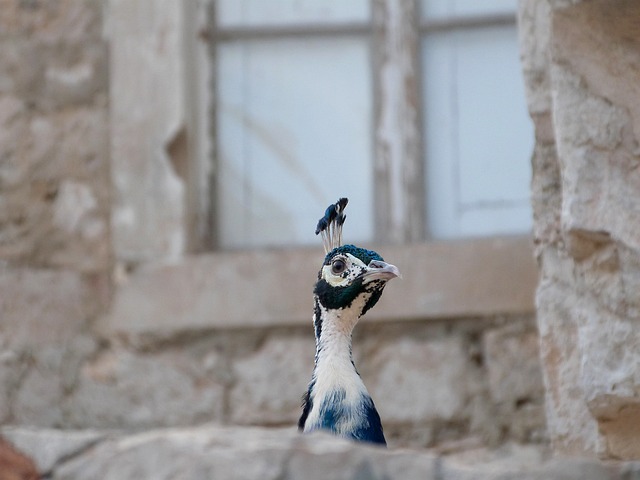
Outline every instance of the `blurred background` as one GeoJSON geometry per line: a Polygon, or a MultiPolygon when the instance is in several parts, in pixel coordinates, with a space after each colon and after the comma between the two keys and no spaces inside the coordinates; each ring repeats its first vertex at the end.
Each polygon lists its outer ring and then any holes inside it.
{"type": "MultiPolygon", "coordinates": [[[[640,341],[640,195],[640,91],[640,2],[627,0],[513,0],[0,0],[0,434],[36,458],[43,472],[58,460],[93,479],[107,468],[131,468],[131,477],[160,458],[170,473],[186,463],[200,475],[209,467],[258,469],[273,465],[272,440],[282,447],[273,478],[305,478],[316,438],[296,435],[301,399],[313,369],[312,289],[324,254],[313,231],[326,206],[343,196],[350,198],[343,239],[376,250],[403,273],[354,330],[353,358],[380,412],[389,446],[421,449],[436,476],[458,477],[447,454],[497,453],[512,472],[539,466],[547,452],[617,460],[640,458],[640,413],[637,346],[640,341]],[[261,452],[264,463],[246,463],[239,444],[261,452]],[[147,447],[139,451],[129,434],[140,431],[147,447]],[[301,462],[289,461],[292,443],[301,462]]],[[[565,465],[572,478],[587,470],[569,460],[565,465]]],[[[405,467],[398,451],[384,458],[405,467]]],[[[602,464],[589,472],[602,479],[602,464]]],[[[0,440],[0,463],[7,447],[0,440]]],[[[484,470],[495,477],[494,462],[484,470]]]]}
{"type": "Polygon", "coordinates": [[[547,441],[533,299],[537,276],[531,242],[530,177],[534,135],[526,107],[518,44],[515,0],[374,0],[111,0],[5,1],[0,11],[0,292],[0,423],[40,427],[140,429],[211,422],[226,425],[295,426],[313,365],[312,286],[324,255],[313,228],[326,207],[343,195],[350,199],[344,241],[375,249],[403,272],[404,279],[388,287],[382,301],[357,327],[354,342],[355,360],[380,412],[390,446],[436,447],[449,451],[514,442],[540,444],[547,441]]]}

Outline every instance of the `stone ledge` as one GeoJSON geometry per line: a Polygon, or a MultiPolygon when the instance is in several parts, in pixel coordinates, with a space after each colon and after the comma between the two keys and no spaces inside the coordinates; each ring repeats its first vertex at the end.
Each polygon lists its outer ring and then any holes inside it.
{"type": "Polygon", "coordinates": [[[478,450],[445,457],[428,451],[389,450],[350,442],[323,434],[301,435],[293,429],[267,429],[213,426],[203,426],[194,428],[154,430],[140,433],[40,430],[13,427],[0,429],[0,434],[33,459],[42,473],[51,479],[116,479],[179,478],[184,480],[207,478],[242,479],[301,479],[312,480],[318,478],[432,480],[554,480],[612,480],[634,478],[640,473],[640,463],[603,464],[595,460],[561,458],[551,459],[538,447],[513,446],[497,451],[478,450]]]}
{"type": "MultiPolygon", "coordinates": [[[[188,257],[173,265],[150,265],[138,269],[120,285],[116,293],[112,310],[100,325],[104,335],[131,337],[148,335],[161,338],[175,334],[222,328],[239,328],[308,325],[311,317],[312,289],[322,257],[320,248],[218,253],[188,257]]],[[[530,237],[504,237],[398,246],[380,246],[377,250],[386,259],[400,268],[404,278],[390,283],[381,301],[367,316],[367,321],[388,321],[533,313],[537,274],[530,237]]]]}

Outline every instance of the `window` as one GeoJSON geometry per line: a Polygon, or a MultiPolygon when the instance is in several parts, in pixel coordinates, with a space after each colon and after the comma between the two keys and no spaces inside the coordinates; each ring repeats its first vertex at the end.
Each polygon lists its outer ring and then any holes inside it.
{"type": "Polygon", "coordinates": [[[533,148],[533,136],[526,108],[524,88],[520,69],[516,26],[513,21],[515,2],[503,0],[483,2],[467,1],[423,0],[422,55],[425,123],[426,193],[426,209],[429,220],[429,232],[434,237],[439,238],[528,232],[531,226],[531,213],[529,197],[530,167],[529,159],[533,148]]]}
{"type": "Polygon", "coordinates": [[[346,236],[352,242],[403,241],[528,232],[531,221],[528,193],[533,138],[526,110],[518,57],[514,1],[423,0],[418,7],[413,2],[318,0],[216,0],[212,41],[216,75],[216,198],[218,246],[222,248],[316,244],[312,222],[329,203],[346,194],[351,200],[346,236]],[[394,69],[407,69],[393,80],[394,69]],[[422,16],[411,15],[418,8],[422,16]]]}
{"type": "Polygon", "coordinates": [[[219,191],[219,239],[221,247],[250,247],[262,245],[315,244],[313,219],[319,216],[329,203],[348,193],[352,201],[350,208],[350,238],[354,241],[369,240],[373,235],[373,178],[371,132],[372,124],[372,95],[367,34],[352,34],[353,25],[365,25],[370,12],[366,2],[317,1],[278,1],[274,2],[223,0],[217,2],[218,41],[217,52],[217,107],[218,143],[217,156],[219,191]]]}

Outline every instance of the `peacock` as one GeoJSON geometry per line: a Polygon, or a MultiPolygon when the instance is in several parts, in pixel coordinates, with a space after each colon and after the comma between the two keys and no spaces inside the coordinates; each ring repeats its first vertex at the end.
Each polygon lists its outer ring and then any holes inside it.
{"type": "Polygon", "coordinates": [[[313,321],[316,345],[315,364],[311,380],[303,399],[303,411],[298,424],[299,431],[307,432],[318,430],[326,430],[338,436],[364,442],[386,445],[380,417],[370,396],[355,366],[352,356],[352,332],[360,317],[373,307],[380,298],[387,281],[400,276],[399,268],[384,262],[379,253],[352,245],[342,245],[342,228],[346,218],[344,211],[348,202],[348,198],[340,198],[336,203],[329,206],[317,225],[316,234],[321,234],[326,254],[314,288],[314,306],[313,321]]]}

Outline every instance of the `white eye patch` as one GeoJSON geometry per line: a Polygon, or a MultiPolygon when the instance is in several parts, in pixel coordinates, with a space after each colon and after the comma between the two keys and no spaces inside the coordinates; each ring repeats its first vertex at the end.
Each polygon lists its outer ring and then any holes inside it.
{"type": "Polygon", "coordinates": [[[322,278],[333,287],[337,287],[346,286],[353,282],[356,277],[357,277],[367,270],[367,266],[358,258],[350,254],[346,253],[346,254],[336,256],[329,265],[324,265],[322,269],[322,278]],[[337,261],[342,260],[345,264],[345,269],[335,269],[341,273],[334,273],[333,262],[337,261]]]}

